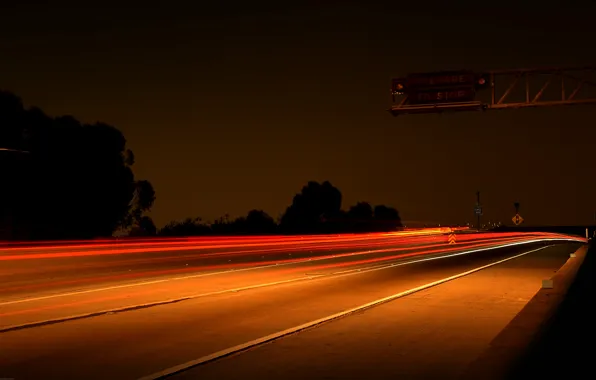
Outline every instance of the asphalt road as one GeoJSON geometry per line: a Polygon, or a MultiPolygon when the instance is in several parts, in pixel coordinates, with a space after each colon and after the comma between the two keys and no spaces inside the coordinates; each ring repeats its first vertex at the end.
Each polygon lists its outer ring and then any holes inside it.
{"type": "MultiPolygon", "coordinates": [[[[336,380],[353,379],[386,379],[431,380],[461,379],[467,368],[491,346],[497,344],[495,340],[536,293],[543,279],[550,278],[565,259],[572,248],[564,245],[540,250],[445,283],[330,323],[324,324],[220,360],[183,371],[168,378],[174,380],[208,379],[278,379],[291,380],[314,379],[336,380]]],[[[569,372],[569,361],[558,350],[553,354],[553,347],[548,347],[550,363],[537,362],[538,371],[547,365],[552,370],[562,368],[569,372]]],[[[530,331],[540,322],[541,314],[527,315],[522,326],[530,331]]],[[[493,367],[477,370],[475,380],[495,374],[493,367]]],[[[511,363],[504,360],[492,365],[506,367],[511,363]]],[[[515,353],[515,342],[510,340],[511,348],[515,353]]],[[[532,371],[527,371],[525,378],[532,377],[532,371]]],[[[506,379],[493,376],[492,379],[506,379]]]]}
{"type": "MultiPolygon", "coordinates": [[[[477,236],[466,234],[471,239],[448,245],[444,234],[421,237],[377,236],[359,237],[349,241],[309,241],[305,245],[284,246],[280,241],[264,246],[250,246],[248,256],[241,252],[247,247],[228,247],[224,257],[218,256],[206,265],[201,254],[214,252],[222,254],[222,248],[187,249],[193,257],[181,261],[191,262],[193,271],[182,272],[187,277],[179,280],[180,273],[153,273],[177,262],[178,256],[163,251],[101,254],[103,248],[97,248],[96,255],[72,256],[85,249],[61,248],[55,251],[71,255],[54,256],[46,250],[22,253],[48,256],[43,258],[5,259],[1,274],[9,279],[0,292],[0,353],[0,376],[18,379],[58,378],[65,379],[135,379],[255,339],[382,298],[513,256],[521,252],[542,247],[545,242],[511,246],[522,241],[536,240],[536,236],[477,236]],[[193,297],[184,301],[15,330],[10,329],[15,326],[118,308],[179,299],[189,295],[193,297]],[[135,282],[119,277],[128,264],[127,260],[136,260],[142,274],[135,282]],[[240,270],[222,273],[221,266],[238,257],[246,265],[240,270]],[[39,279],[33,274],[46,272],[31,265],[39,260],[49,262],[48,274],[39,279]],[[282,262],[288,255],[302,255],[301,262],[282,262]],[[65,283],[65,280],[93,279],[90,284],[65,283]],[[92,272],[82,274],[77,264],[88,265],[92,272]],[[258,268],[268,254],[267,268],[258,268]],[[256,288],[233,291],[248,286],[256,288]]],[[[2,251],[0,257],[15,257],[15,253],[2,251]]]]}
{"type": "Polygon", "coordinates": [[[15,249],[0,251],[0,331],[33,324],[176,301],[185,298],[200,298],[228,292],[317,279],[440,257],[558,237],[544,234],[473,234],[459,235],[455,244],[449,244],[448,236],[437,230],[428,230],[422,234],[410,233],[330,236],[220,238],[122,243],[117,245],[103,244],[75,246],[15,249]]]}
{"type": "MultiPolygon", "coordinates": [[[[186,274],[206,273],[246,269],[260,266],[304,263],[304,261],[321,260],[328,262],[350,256],[352,261],[365,257],[415,253],[426,254],[449,247],[447,235],[432,229],[423,234],[408,233],[330,236],[221,238],[199,239],[175,239],[171,240],[89,244],[73,244],[64,246],[0,247],[0,299],[22,298],[104,286],[127,284],[141,281],[174,277],[186,274]]],[[[516,241],[556,236],[552,234],[483,233],[458,235],[457,242],[450,250],[486,244],[516,241]]]]}

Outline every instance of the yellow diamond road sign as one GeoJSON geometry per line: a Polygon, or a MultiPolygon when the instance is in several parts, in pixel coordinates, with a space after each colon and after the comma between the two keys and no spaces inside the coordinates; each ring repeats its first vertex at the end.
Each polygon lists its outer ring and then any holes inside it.
{"type": "Polygon", "coordinates": [[[522,224],[521,223],[525,220],[518,214],[516,214],[512,219],[513,223],[516,225],[522,224]]]}

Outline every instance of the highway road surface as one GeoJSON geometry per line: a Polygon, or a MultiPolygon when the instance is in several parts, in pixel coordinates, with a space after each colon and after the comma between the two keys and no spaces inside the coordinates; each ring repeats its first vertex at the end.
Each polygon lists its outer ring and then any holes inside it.
{"type": "MultiPolygon", "coordinates": [[[[556,234],[526,234],[510,233],[456,234],[455,243],[443,229],[381,234],[324,236],[219,238],[80,243],[49,245],[0,247],[0,377],[20,379],[58,378],[65,379],[138,379],[171,370],[229,348],[256,340],[372,302],[471,271],[488,271],[490,265],[498,266],[540,253],[542,260],[529,260],[528,274],[535,266],[556,270],[584,239],[556,234]]],[[[392,301],[397,304],[411,295],[392,301]]]]}
{"type": "MultiPolygon", "coordinates": [[[[567,258],[571,247],[559,246],[534,252],[438,286],[421,291],[393,302],[292,335],[257,348],[173,375],[171,380],[210,379],[280,379],[291,380],[314,379],[338,380],[349,379],[459,379],[470,363],[487,349],[489,344],[523,307],[536,292],[542,279],[551,277],[553,270],[567,258]]],[[[568,367],[568,361],[558,365],[568,367]]]]}

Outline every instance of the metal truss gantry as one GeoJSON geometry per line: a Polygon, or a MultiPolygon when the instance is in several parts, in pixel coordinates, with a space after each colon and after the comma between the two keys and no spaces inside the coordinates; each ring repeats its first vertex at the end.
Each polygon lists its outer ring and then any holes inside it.
{"type": "Polygon", "coordinates": [[[407,93],[392,91],[393,102],[389,111],[395,116],[416,113],[433,113],[463,111],[509,109],[563,105],[596,104],[596,65],[590,66],[558,68],[546,68],[503,70],[485,72],[480,74],[488,79],[488,87],[477,90],[473,101],[442,103],[416,104],[410,104],[407,93]]]}

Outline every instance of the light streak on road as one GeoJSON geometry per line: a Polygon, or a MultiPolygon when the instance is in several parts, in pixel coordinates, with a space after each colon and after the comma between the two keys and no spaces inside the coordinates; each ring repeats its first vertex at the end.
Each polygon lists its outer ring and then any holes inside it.
{"type": "MultiPolygon", "coordinates": [[[[23,251],[18,254],[4,250],[4,260],[0,274],[0,328],[7,331],[95,316],[105,313],[116,313],[184,301],[201,297],[216,297],[221,294],[269,287],[274,288],[303,281],[319,286],[334,282],[325,280],[348,276],[359,277],[363,287],[379,275],[370,272],[394,271],[399,267],[413,268],[393,273],[408,279],[408,274],[432,276],[436,268],[449,271],[452,264],[425,267],[413,264],[468,255],[464,261],[445,260],[464,267],[469,263],[493,260],[512,254],[503,248],[541,243],[550,244],[557,240],[569,242],[586,242],[584,238],[548,233],[475,233],[458,235],[457,244],[448,244],[448,230],[418,231],[406,235],[402,233],[322,236],[226,238],[208,239],[194,239],[188,242],[163,240],[162,250],[157,252],[153,241],[144,240],[145,244],[120,248],[121,255],[103,253],[115,250],[114,245],[89,251],[87,256],[71,256],[70,249],[41,251],[37,248],[29,252],[23,251]],[[193,252],[181,255],[178,250],[170,251],[164,248],[190,248],[193,252]],[[223,249],[202,248],[216,246],[213,241],[220,241],[223,249]],[[64,254],[56,260],[46,260],[64,254]],[[34,256],[26,261],[22,256],[34,256]],[[138,254],[128,255],[131,251],[138,254]]],[[[86,251],[78,247],[74,253],[86,251]]]]}
{"type": "MultiPolygon", "coordinates": [[[[1,292],[29,291],[40,290],[50,287],[77,286],[88,284],[99,284],[107,282],[124,281],[194,273],[206,273],[210,271],[229,272],[255,267],[265,268],[271,266],[309,263],[309,271],[357,266],[405,259],[417,256],[436,254],[474,248],[495,247],[505,244],[530,240],[535,241],[561,238],[581,242],[586,239],[558,234],[542,233],[529,234],[513,233],[482,233],[461,235],[457,245],[448,245],[442,229],[416,231],[404,238],[403,233],[355,235],[349,235],[348,239],[360,238],[350,243],[343,238],[335,236],[326,240],[319,237],[306,236],[306,240],[316,240],[315,245],[304,244],[293,249],[287,247],[279,248],[279,243],[267,243],[270,248],[266,249],[213,252],[201,252],[202,245],[191,243],[183,248],[200,251],[192,255],[157,257],[147,257],[119,262],[81,263],[75,262],[63,265],[53,265],[45,260],[34,267],[5,269],[4,275],[15,275],[48,271],[69,271],[75,275],[59,280],[38,281],[31,283],[10,285],[0,288],[1,292]],[[121,269],[126,265],[153,264],[164,263],[169,264],[199,259],[200,263],[165,269],[139,270],[121,269]],[[102,273],[82,278],[75,276],[83,268],[104,268],[113,271],[120,269],[120,273],[102,273]],[[373,256],[378,255],[382,256],[344,262],[332,262],[328,264],[312,265],[317,262],[328,261],[340,261],[345,258],[365,255],[373,256]],[[238,260],[245,257],[246,262],[232,262],[232,258],[238,260]],[[352,250],[366,246],[370,248],[365,250],[352,250]],[[341,250],[352,249],[346,253],[341,250]]],[[[113,249],[94,251],[60,252],[0,256],[0,260],[13,261],[53,258],[76,258],[83,255],[97,257],[108,252],[112,255],[113,249]]],[[[161,248],[137,248],[116,251],[125,254],[132,251],[136,253],[172,252],[165,246],[161,248]]],[[[251,240],[279,241],[279,237],[251,237],[251,240]]],[[[304,271],[302,267],[287,268],[283,271],[304,271]]],[[[213,246],[211,240],[207,246],[213,246]]],[[[221,241],[229,241],[221,237],[221,241]]],[[[247,238],[241,238],[243,243],[247,238]]],[[[295,239],[303,237],[291,237],[295,239]]]]}
{"type": "MultiPolygon", "coordinates": [[[[142,245],[138,242],[121,244],[95,244],[68,246],[45,246],[11,247],[0,249],[0,261],[82,257],[105,255],[135,254],[201,250],[223,250],[237,248],[252,248],[275,247],[274,249],[306,249],[308,244],[325,244],[327,249],[341,249],[341,245],[364,244],[374,244],[375,241],[383,244],[416,243],[415,236],[419,237],[417,242],[430,241],[435,241],[452,229],[449,228],[442,228],[388,233],[381,233],[358,235],[332,235],[291,237],[261,236],[248,238],[226,237],[215,239],[190,239],[186,241],[163,241],[151,242],[147,240],[141,240],[147,244],[142,245]],[[34,253],[21,253],[24,251],[34,251],[34,253]],[[58,252],[51,252],[59,249],[63,250],[58,252]],[[74,251],[70,249],[79,249],[74,251]]],[[[460,235],[459,242],[471,240],[488,239],[519,236],[552,236],[557,234],[540,233],[532,234],[508,233],[479,233],[477,234],[460,235]]]]}
{"type": "MultiPolygon", "coordinates": [[[[454,249],[450,250],[430,250],[408,254],[385,257],[381,260],[364,260],[341,264],[312,267],[310,269],[318,270],[323,269],[334,268],[338,269],[355,265],[382,263],[382,265],[360,268],[358,273],[354,273],[354,269],[349,269],[338,272],[313,276],[314,277],[324,277],[337,275],[354,274],[361,274],[396,266],[413,264],[425,261],[447,259],[453,257],[472,254],[484,251],[510,247],[543,241],[545,240],[528,240],[518,239],[508,241],[501,244],[478,244],[467,247],[464,251],[454,249]],[[426,256],[433,253],[445,253],[438,256],[430,257],[395,263],[390,263],[398,259],[420,256],[426,256]]],[[[17,310],[10,312],[0,313],[0,317],[6,317],[27,314],[31,314],[54,309],[61,309],[89,304],[97,303],[154,294],[156,290],[150,289],[145,289],[118,295],[99,297],[72,302],[54,304],[41,307],[17,310]]],[[[286,271],[285,273],[301,271],[301,268],[286,271]]],[[[282,282],[291,282],[295,280],[301,280],[305,278],[294,278],[296,279],[282,282]]],[[[251,287],[260,287],[267,284],[258,284],[251,287]]],[[[13,303],[20,303],[28,300],[21,300],[13,303]]],[[[196,295],[191,298],[199,297],[201,295],[196,295]]],[[[285,272],[283,271],[277,273],[280,274],[285,272]]],[[[0,307],[4,304],[0,302],[0,307]]],[[[227,290],[223,290],[219,292],[224,292],[227,290]]]]}
{"type": "Polygon", "coordinates": [[[448,227],[443,228],[431,228],[380,233],[358,234],[299,235],[282,236],[278,235],[236,236],[196,237],[154,238],[137,238],[115,239],[62,241],[54,242],[49,241],[39,242],[10,242],[0,243],[0,248],[5,251],[56,250],[63,249],[76,249],[80,248],[91,249],[121,247],[144,245],[158,246],[179,245],[205,246],[212,245],[220,245],[234,243],[233,246],[251,244],[273,244],[317,242],[324,241],[328,242],[340,240],[347,241],[373,239],[381,239],[389,237],[406,237],[448,233],[456,230],[448,227]]]}
{"type": "MultiPolygon", "coordinates": [[[[446,242],[444,235],[436,236],[415,236],[407,238],[389,238],[374,241],[364,240],[354,242],[332,241],[325,244],[319,243],[311,245],[307,243],[300,246],[290,247],[279,247],[275,245],[263,248],[243,249],[219,252],[207,251],[199,249],[193,249],[194,246],[188,246],[189,250],[198,251],[191,254],[178,254],[174,256],[126,257],[116,257],[122,265],[140,265],[154,263],[188,261],[196,259],[219,258],[226,258],[231,260],[258,255],[267,256],[278,255],[283,253],[296,256],[305,255],[315,256],[323,252],[347,250],[362,247],[377,247],[407,245],[415,245],[421,248],[429,244],[442,245],[446,242]]],[[[114,265],[112,261],[103,260],[99,262],[89,263],[75,262],[70,264],[52,265],[53,269],[60,270],[108,267],[114,265]]],[[[460,245],[473,242],[488,241],[497,241],[501,238],[508,238],[508,235],[490,236],[481,236],[474,238],[468,235],[460,239],[460,245]]],[[[18,256],[3,256],[5,260],[15,260],[34,259],[42,256],[16,255],[18,256]]],[[[35,268],[27,268],[23,269],[12,269],[11,274],[24,273],[39,270],[35,268]]],[[[53,254],[43,254],[43,258],[51,258],[53,254]]],[[[120,251],[123,255],[128,251],[120,251]]],[[[69,253],[65,253],[65,257],[69,257],[69,253]]],[[[90,253],[86,256],[94,256],[90,253]]],[[[168,250],[163,250],[162,252],[168,252],[168,250]]]]}
{"type": "MultiPolygon", "coordinates": [[[[362,260],[358,261],[352,261],[346,264],[331,264],[324,268],[339,267],[343,267],[347,265],[358,265],[386,260],[391,260],[441,252],[460,250],[464,248],[490,246],[502,242],[508,242],[513,240],[512,239],[498,239],[488,242],[462,245],[450,248],[438,248],[446,244],[429,244],[424,246],[404,247],[397,247],[381,249],[370,249],[362,251],[357,251],[296,259],[297,258],[288,258],[273,260],[266,260],[254,261],[243,263],[231,263],[191,266],[180,268],[110,275],[79,279],[74,279],[16,286],[0,288],[0,291],[17,291],[39,289],[50,286],[77,285],[89,283],[98,283],[106,281],[112,281],[188,273],[193,272],[204,272],[213,270],[226,271],[232,271],[252,267],[256,265],[260,267],[290,264],[312,263],[314,261],[319,261],[345,258],[354,256],[420,250],[424,250],[408,254],[404,253],[390,256],[385,256],[375,261],[362,260]],[[428,248],[436,248],[433,250],[428,248]]],[[[297,271],[305,270],[298,267],[297,271]]],[[[72,266],[74,270],[78,266],[72,266]]]]}

